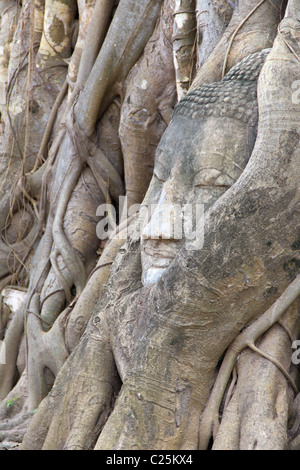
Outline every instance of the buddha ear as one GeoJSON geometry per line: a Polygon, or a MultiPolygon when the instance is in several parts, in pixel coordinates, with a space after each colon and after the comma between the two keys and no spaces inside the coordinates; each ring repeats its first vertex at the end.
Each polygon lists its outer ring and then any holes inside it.
{"type": "Polygon", "coordinates": [[[295,61],[300,59],[300,5],[295,6],[296,2],[292,2],[290,7],[290,2],[289,2],[286,13],[286,17],[282,20],[278,27],[278,36],[276,40],[278,42],[279,37],[282,41],[282,48],[284,49],[288,48],[292,52],[295,57],[295,61]]]}
{"type": "MultiPolygon", "coordinates": [[[[295,21],[300,21],[300,5],[298,1],[296,0],[289,0],[287,5],[285,14],[285,18],[289,19],[293,19],[295,21]]],[[[299,25],[298,23],[298,27],[299,29],[299,25]]]]}

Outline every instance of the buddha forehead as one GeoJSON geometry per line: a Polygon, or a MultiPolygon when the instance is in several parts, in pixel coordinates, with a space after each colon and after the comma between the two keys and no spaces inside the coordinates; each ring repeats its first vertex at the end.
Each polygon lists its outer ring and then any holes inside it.
{"type": "Polygon", "coordinates": [[[233,161],[231,157],[234,152],[237,155],[244,152],[243,148],[245,140],[237,142],[234,138],[238,130],[237,127],[244,125],[233,119],[212,118],[208,121],[202,121],[192,120],[184,116],[176,115],[165,132],[160,142],[156,152],[155,167],[155,171],[161,180],[166,180],[179,169],[185,174],[189,174],[191,176],[205,168],[212,168],[223,169],[228,165],[232,165],[233,161]],[[232,148],[234,140],[238,144],[237,148],[232,148]]]}
{"type": "Polygon", "coordinates": [[[205,167],[210,164],[211,160],[218,160],[217,155],[220,155],[219,161],[223,160],[223,165],[226,165],[226,160],[237,161],[237,165],[241,168],[245,162],[244,158],[249,157],[245,144],[253,145],[256,137],[257,113],[257,78],[270,50],[264,50],[259,53],[251,55],[232,68],[222,81],[202,86],[188,93],[175,107],[171,122],[164,135],[157,150],[156,160],[166,167],[175,168],[184,162],[191,172],[196,171],[199,164],[205,167]]]}

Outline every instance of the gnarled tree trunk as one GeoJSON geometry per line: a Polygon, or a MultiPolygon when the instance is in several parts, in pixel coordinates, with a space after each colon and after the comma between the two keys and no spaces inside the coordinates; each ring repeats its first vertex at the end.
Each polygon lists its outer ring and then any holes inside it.
{"type": "Polygon", "coordinates": [[[2,297],[0,320],[3,359],[0,363],[0,448],[43,449],[283,449],[299,447],[299,371],[292,362],[292,343],[299,336],[299,209],[300,111],[294,88],[300,72],[300,10],[296,0],[192,1],[163,0],[77,1],[23,1],[21,6],[8,0],[0,15],[12,24],[9,32],[1,21],[0,42],[7,54],[0,65],[2,120],[0,191],[0,269],[2,297]],[[203,246],[160,233],[155,241],[147,232],[165,202],[172,204],[204,204],[203,246]],[[143,202],[138,214],[127,219],[108,240],[99,240],[97,212],[110,218],[116,208],[117,224],[127,218],[118,207],[119,197],[127,196],[128,207],[143,202]],[[145,283],[144,271],[152,266],[146,246],[157,249],[155,282],[145,283]],[[154,205],[149,223],[143,209],[154,205]]]}

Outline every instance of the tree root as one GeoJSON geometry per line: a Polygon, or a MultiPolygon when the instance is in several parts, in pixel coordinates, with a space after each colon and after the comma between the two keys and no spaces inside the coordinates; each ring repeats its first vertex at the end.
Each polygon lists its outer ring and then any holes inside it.
{"type": "MultiPolygon", "coordinates": [[[[5,195],[1,202],[0,230],[4,238],[0,240],[0,279],[12,273],[14,279],[17,280],[22,269],[27,269],[26,264],[33,247],[41,234],[40,226],[33,225],[31,229],[22,224],[24,217],[20,210],[20,206],[27,207],[22,196],[21,182],[17,187],[15,193],[5,195]],[[7,224],[10,217],[10,226],[7,224]]],[[[28,211],[28,219],[33,217],[28,211]]]]}
{"type": "Polygon", "coordinates": [[[175,67],[178,102],[186,95],[192,80],[195,69],[196,57],[196,27],[195,0],[185,0],[175,4],[174,16],[173,45],[173,54],[175,67]]]}
{"type": "MultiPolygon", "coordinates": [[[[69,279],[66,279],[66,274],[62,274],[63,269],[58,267],[58,262],[57,258],[59,253],[57,249],[54,246],[54,250],[51,254],[50,259],[55,278],[57,279],[58,283],[63,289],[63,291],[65,295],[66,302],[69,304],[71,301],[71,294],[70,290],[72,285],[72,279],[68,275],[69,279]]],[[[43,303],[44,304],[46,300],[44,296],[43,303]]],[[[51,324],[54,322],[50,320],[51,324]]],[[[47,294],[48,298],[50,294],[47,294]]],[[[50,293],[53,294],[53,291],[50,293]]],[[[57,289],[54,290],[57,291],[57,289]]]]}
{"type": "Polygon", "coordinates": [[[16,369],[17,358],[18,356],[19,346],[24,329],[24,321],[25,309],[23,305],[18,312],[14,316],[6,333],[4,342],[5,346],[6,358],[6,364],[2,365],[0,363],[0,399],[4,399],[11,390],[13,385],[16,369]]]}
{"type": "Polygon", "coordinates": [[[73,22],[77,8],[77,3],[73,0],[67,0],[63,2],[57,2],[53,5],[53,1],[46,0],[45,4],[45,8],[43,32],[40,42],[39,50],[38,54],[40,67],[45,70],[50,65],[57,66],[64,63],[64,59],[70,57],[71,51],[71,31],[73,22]],[[60,21],[55,21],[56,17],[60,19],[60,21]],[[62,28],[62,33],[59,28],[62,28]]]}
{"type": "Polygon", "coordinates": [[[39,295],[35,294],[32,299],[29,312],[28,311],[27,328],[28,354],[31,355],[27,365],[28,373],[28,386],[29,398],[28,407],[29,411],[35,410],[49,391],[45,378],[45,369],[48,368],[55,377],[67,358],[68,352],[65,346],[63,330],[61,322],[63,321],[62,315],[59,322],[56,322],[54,327],[47,333],[43,332],[39,315],[40,308],[39,295]]]}
{"type": "Polygon", "coordinates": [[[92,448],[97,437],[110,413],[114,398],[120,387],[118,376],[115,366],[104,318],[101,322],[101,335],[95,326],[90,334],[85,334],[75,351],[62,368],[51,391],[41,404],[30,425],[21,447],[23,449],[86,449],[92,448]],[[70,419],[66,421],[62,412],[66,408],[77,411],[70,414],[70,419]],[[71,376],[75,388],[70,387],[71,376]],[[85,362],[88,354],[88,363],[85,362]]]}
{"type": "MultiPolygon", "coordinates": [[[[113,7],[113,2],[110,0],[97,0],[93,10],[92,17],[86,32],[83,34],[79,31],[79,41],[81,34],[85,37],[85,43],[89,47],[83,47],[82,54],[80,54],[80,60],[79,65],[75,65],[76,69],[78,66],[78,73],[76,83],[74,90],[75,97],[86,81],[93,66],[103,42],[107,31],[113,7]]],[[[77,57],[74,58],[78,61],[77,57]]]]}
{"type": "Polygon", "coordinates": [[[33,413],[28,411],[27,402],[27,395],[26,391],[27,385],[26,373],[23,373],[15,387],[10,392],[7,396],[6,399],[0,402],[0,450],[7,449],[9,450],[18,446],[23,439],[24,435],[33,416],[33,413]]]}
{"type": "Polygon", "coordinates": [[[89,138],[93,134],[97,120],[105,111],[118,93],[114,87],[115,83],[124,81],[130,70],[135,65],[152,33],[162,4],[162,0],[158,0],[154,2],[150,0],[140,0],[138,4],[132,0],[128,1],[121,0],[118,6],[103,44],[88,79],[75,107],[75,116],[79,126],[89,138]]]}
{"type": "Polygon", "coordinates": [[[234,32],[231,37],[226,53],[222,70],[222,74],[221,76],[222,80],[225,76],[226,70],[227,69],[228,59],[232,45],[236,36],[240,30],[243,26],[256,11],[266,0],[261,0],[261,2],[254,7],[247,16],[243,19],[234,32]]]}
{"type": "Polygon", "coordinates": [[[20,342],[24,331],[26,332],[27,314],[29,305],[35,292],[39,292],[43,285],[47,276],[50,252],[52,245],[52,219],[50,215],[44,236],[36,253],[32,263],[33,273],[28,290],[27,296],[25,301],[21,308],[16,312],[6,332],[4,342],[6,350],[6,354],[7,360],[5,365],[0,365],[0,399],[4,399],[11,390],[12,388],[15,376],[17,360],[20,342]]]}
{"type": "MultiPolygon", "coordinates": [[[[76,181],[76,177],[72,178],[72,171],[66,177],[63,183],[64,189],[63,208],[59,198],[58,205],[62,209],[56,211],[56,217],[60,215],[59,238],[56,234],[57,220],[54,219],[53,230],[53,237],[54,243],[50,257],[52,267],[51,268],[41,293],[42,311],[41,315],[49,324],[53,324],[54,320],[60,313],[66,304],[69,305],[73,297],[78,298],[86,284],[87,275],[95,265],[96,259],[96,250],[99,244],[95,231],[96,222],[94,218],[98,203],[104,202],[102,193],[98,189],[95,179],[89,169],[85,168],[80,174],[79,181],[76,181]],[[76,293],[70,292],[73,285],[76,289],[76,293]],[[82,207],[78,206],[78,200],[81,200],[82,207]],[[69,185],[67,196],[64,191],[69,185]]],[[[79,176],[80,168],[79,163],[78,171],[75,176],[79,176]]]]}
{"type": "Polygon", "coordinates": [[[37,157],[36,162],[33,168],[30,173],[34,174],[39,166],[42,164],[47,147],[55,121],[56,120],[58,111],[65,97],[67,92],[68,86],[67,80],[66,79],[58,95],[57,96],[53,106],[50,113],[44,133],[37,157]]]}
{"type": "Polygon", "coordinates": [[[10,418],[7,412],[7,417],[0,425],[0,450],[10,450],[19,447],[23,440],[25,434],[28,428],[30,422],[33,416],[32,412],[23,411],[15,418],[10,418]]]}
{"type": "Polygon", "coordinates": [[[68,203],[82,171],[82,162],[77,158],[75,158],[72,164],[67,180],[61,190],[55,217],[53,224],[53,238],[56,248],[63,258],[70,272],[76,287],[76,291],[78,295],[81,293],[86,281],[86,275],[85,268],[81,259],[72,249],[63,229],[64,218],[68,203]]]}
{"type": "MultiPolygon", "coordinates": [[[[37,250],[32,264],[33,269],[26,301],[21,310],[15,315],[5,339],[6,348],[9,353],[10,362],[6,364],[1,387],[1,396],[7,397],[17,377],[16,372],[17,357],[23,333],[25,330],[25,349],[28,380],[28,408],[33,411],[50,389],[45,376],[45,370],[49,369],[54,379],[69,354],[64,343],[63,329],[70,309],[64,311],[48,332],[43,331],[42,325],[47,323],[46,330],[52,324],[57,313],[61,313],[62,297],[69,303],[72,299],[70,288],[74,285],[76,289],[76,299],[80,296],[86,284],[88,271],[81,251],[76,249],[68,232],[67,207],[83,172],[85,161],[95,174],[99,187],[103,194],[109,193],[116,199],[125,192],[122,179],[112,163],[90,143],[82,152],[78,152],[78,140],[80,135],[74,136],[74,121],[69,128],[67,123],[67,132],[58,126],[58,132],[50,149],[46,163],[40,169],[42,184],[34,174],[28,174],[29,186],[37,197],[42,192],[37,232],[32,232],[34,236],[31,245],[37,240],[36,233],[40,235],[44,220],[44,216],[48,215],[46,232],[37,250]],[[73,152],[69,168],[60,166],[60,147],[63,139],[70,139],[73,152]],[[60,307],[49,320],[49,305],[57,302],[59,296],[60,307]],[[53,271],[56,284],[51,291],[47,290],[47,282],[53,271]],[[45,296],[41,299],[40,294],[45,292],[45,296]],[[64,173],[59,171],[63,167],[64,173]]],[[[96,415],[92,418],[96,423],[96,427],[101,428],[110,410],[113,395],[112,388],[118,388],[119,384],[108,340],[106,350],[111,366],[107,368],[107,378],[101,379],[100,388],[104,391],[105,403],[98,406],[96,415]],[[113,377],[114,386],[110,385],[113,377]]],[[[57,99],[41,143],[34,171],[44,155],[56,119],[57,111],[67,91],[66,81],[57,99]]],[[[111,243],[110,248],[101,259],[105,261],[94,277],[97,290],[102,289],[110,270],[111,263],[122,242],[111,243]]],[[[51,56],[51,46],[45,34],[39,51],[43,61],[47,55],[51,56]],[[42,52],[43,46],[47,53],[42,52]]],[[[159,10],[159,4],[152,7],[149,1],[150,15],[153,24],[155,15],[159,10]]],[[[85,231],[81,226],[71,228],[75,231],[85,231]]],[[[82,426],[80,419],[73,430],[82,426]]],[[[73,348],[77,338],[71,340],[73,348]]],[[[72,448],[72,437],[70,437],[70,447],[72,448]]],[[[75,309],[74,318],[79,311],[75,309]]],[[[87,309],[89,317],[92,310],[87,309]]],[[[67,119],[65,112],[62,118],[67,119]]],[[[86,261],[91,265],[90,260],[86,261]]]]}
{"type": "Polygon", "coordinates": [[[176,85],[174,78],[175,73],[172,56],[173,4],[165,0],[162,9],[160,18],[138,64],[131,72],[126,81],[126,90],[121,109],[119,133],[124,159],[124,165],[126,192],[129,207],[133,204],[141,204],[149,185],[153,172],[155,153],[156,148],[168,124],[177,100],[176,85]],[[151,70],[157,71],[154,75],[151,70]]]}
{"type": "Polygon", "coordinates": [[[199,433],[200,439],[199,449],[205,450],[208,446],[211,435],[216,436],[219,426],[219,408],[232,370],[236,362],[237,357],[245,348],[249,347],[275,364],[289,381],[295,393],[297,393],[297,388],[292,378],[275,359],[264,353],[255,346],[255,341],[273,325],[278,321],[288,308],[297,298],[300,294],[300,276],[298,276],[287,288],[276,302],[260,317],[238,335],[228,349],[223,360],[220,370],[200,421],[199,433]]]}
{"type": "MultiPolygon", "coordinates": [[[[297,396],[294,400],[294,391],[278,367],[267,359],[248,348],[241,353],[236,363],[237,378],[233,393],[227,392],[226,403],[221,405],[220,411],[222,415],[220,426],[212,445],[212,450],[281,450],[286,448],[291,434],[290,429],[292,425],[297,426],[297,418],[291,414],[293,401],[297,401],[297,396]]],[[[290,370],[291,377],[298,379],[298,370],[291,363],[291,344],[290,337],[277,321],[258,341],[259,349],[276,359],[286,370],[290,370]]],[[[284,320],[298,337],[300,324],[298,317],[299,302],[297,299],[284,315],[284,320]]]]}
{"type": "Polygon", "coordinates": [[[65,335],[66,344],[70,353],[78,343],[88,323],[100,297],[110,273],[113,262],[121,247],[125,243],[121,235],[120,237],[111,239],[106,245],[95,268],[91,273],[88,281],[71,314],[66,326],[65,335]]]}
{"type": "Polygon", "coordinates": [[[228,27],[222,36],[219,42],[198,72],[191,86],[190,90],[194,89],[206,83],[210,83],[221,80],[222,76],[222,70],[224,66],[224,58],[229,49],[230,41],[233,35],[238,33],[237,30],[245,18],[249,18],[243,24],[243,30],[241,36],[235,43],[234,40],[231,48],[230,61],[225,61],[229,68],[238,63],[245,56],[266,48],[272,47],[272,43],[276,36],[278,24],[280,20],[280,13],[279,8],[282,4],[282,0],[272,0],[272,2],[265,2],[253,15],[252,11],[255,5],[261,4],[260,0],[247,0],[237,4],[228,27]]]}
{"type": "Polygon", "coordinates": [[[248,347],[272,363],[278,368],[285,377],[292,387],[295,394],[299,393],[298,392],[298,389],[292,377],[291,376],[279,362],[274,358],[268,354],[265,353],[254,345],[250,343],[249,342],[248,347]]]}
{"type": "Polygon", "coordinates": [[[119,174],[115,168],[106,156],[99,147],[93,145],[90,151],[90,155],[87,157],[86,162],[90,168],[94,175],[98,184],[99,188],[105,196],[109,191],[115,200],[118,200],[119,196],[123,195],[125,192],[124,184],[119,174]]]}

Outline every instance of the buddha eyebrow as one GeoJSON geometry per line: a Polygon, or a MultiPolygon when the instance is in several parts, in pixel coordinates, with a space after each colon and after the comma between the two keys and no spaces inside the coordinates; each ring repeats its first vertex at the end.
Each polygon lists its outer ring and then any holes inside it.
{"type": "Polygon", "coordinates": [[[153,174],[159,182],[164,183],[166,182],[166,178],[163,178],[157,174],[158,173],[154,170],[153,174]]]}
{"type": "Polygon", "coordinates": [[[161,166],[167,171],[168,171],[168,167],[161,162],[159,159],[156,163],[161,166]]]}
{"type": "Polygon", "coordinates": [[[207,166],[208,167],[201,167],[200,169],[196,170],[195,171],[194,177],[195,177],[201,172],[205,170],[215,170],[222,171],[223,174],[223,170],[221,170],[215,167],[211,167],[207,166]]]}
{"type": "Polygon", "coordinates": [[[214,167],[204,167],[195,172],[194,179],[196,178],[196,177],[201,171],[206,170],[216,170],[220,171],[220,175],[219,176],[225,175],[232,179],[234,182],[235,180],[235,178],[226,171],[222,169],[223,170],[220,170],[214,167]]]}
{"type": "Polygon", "coordinates": [[[166,172],[169,172],[168,166],[167,166],[158,159],[157,160],[155,163],[154,170],[156,169],[156,164],[161,166],[166,172]]]}
{"type": "Polygon", "coordinates": [[[157,155],[159,155],[163,153],[164,154],[169,155],[173,155],[172,151],[171,153],[169,149],[166,149],[162,147],[157,147],[156,152],[157,155]]]}

